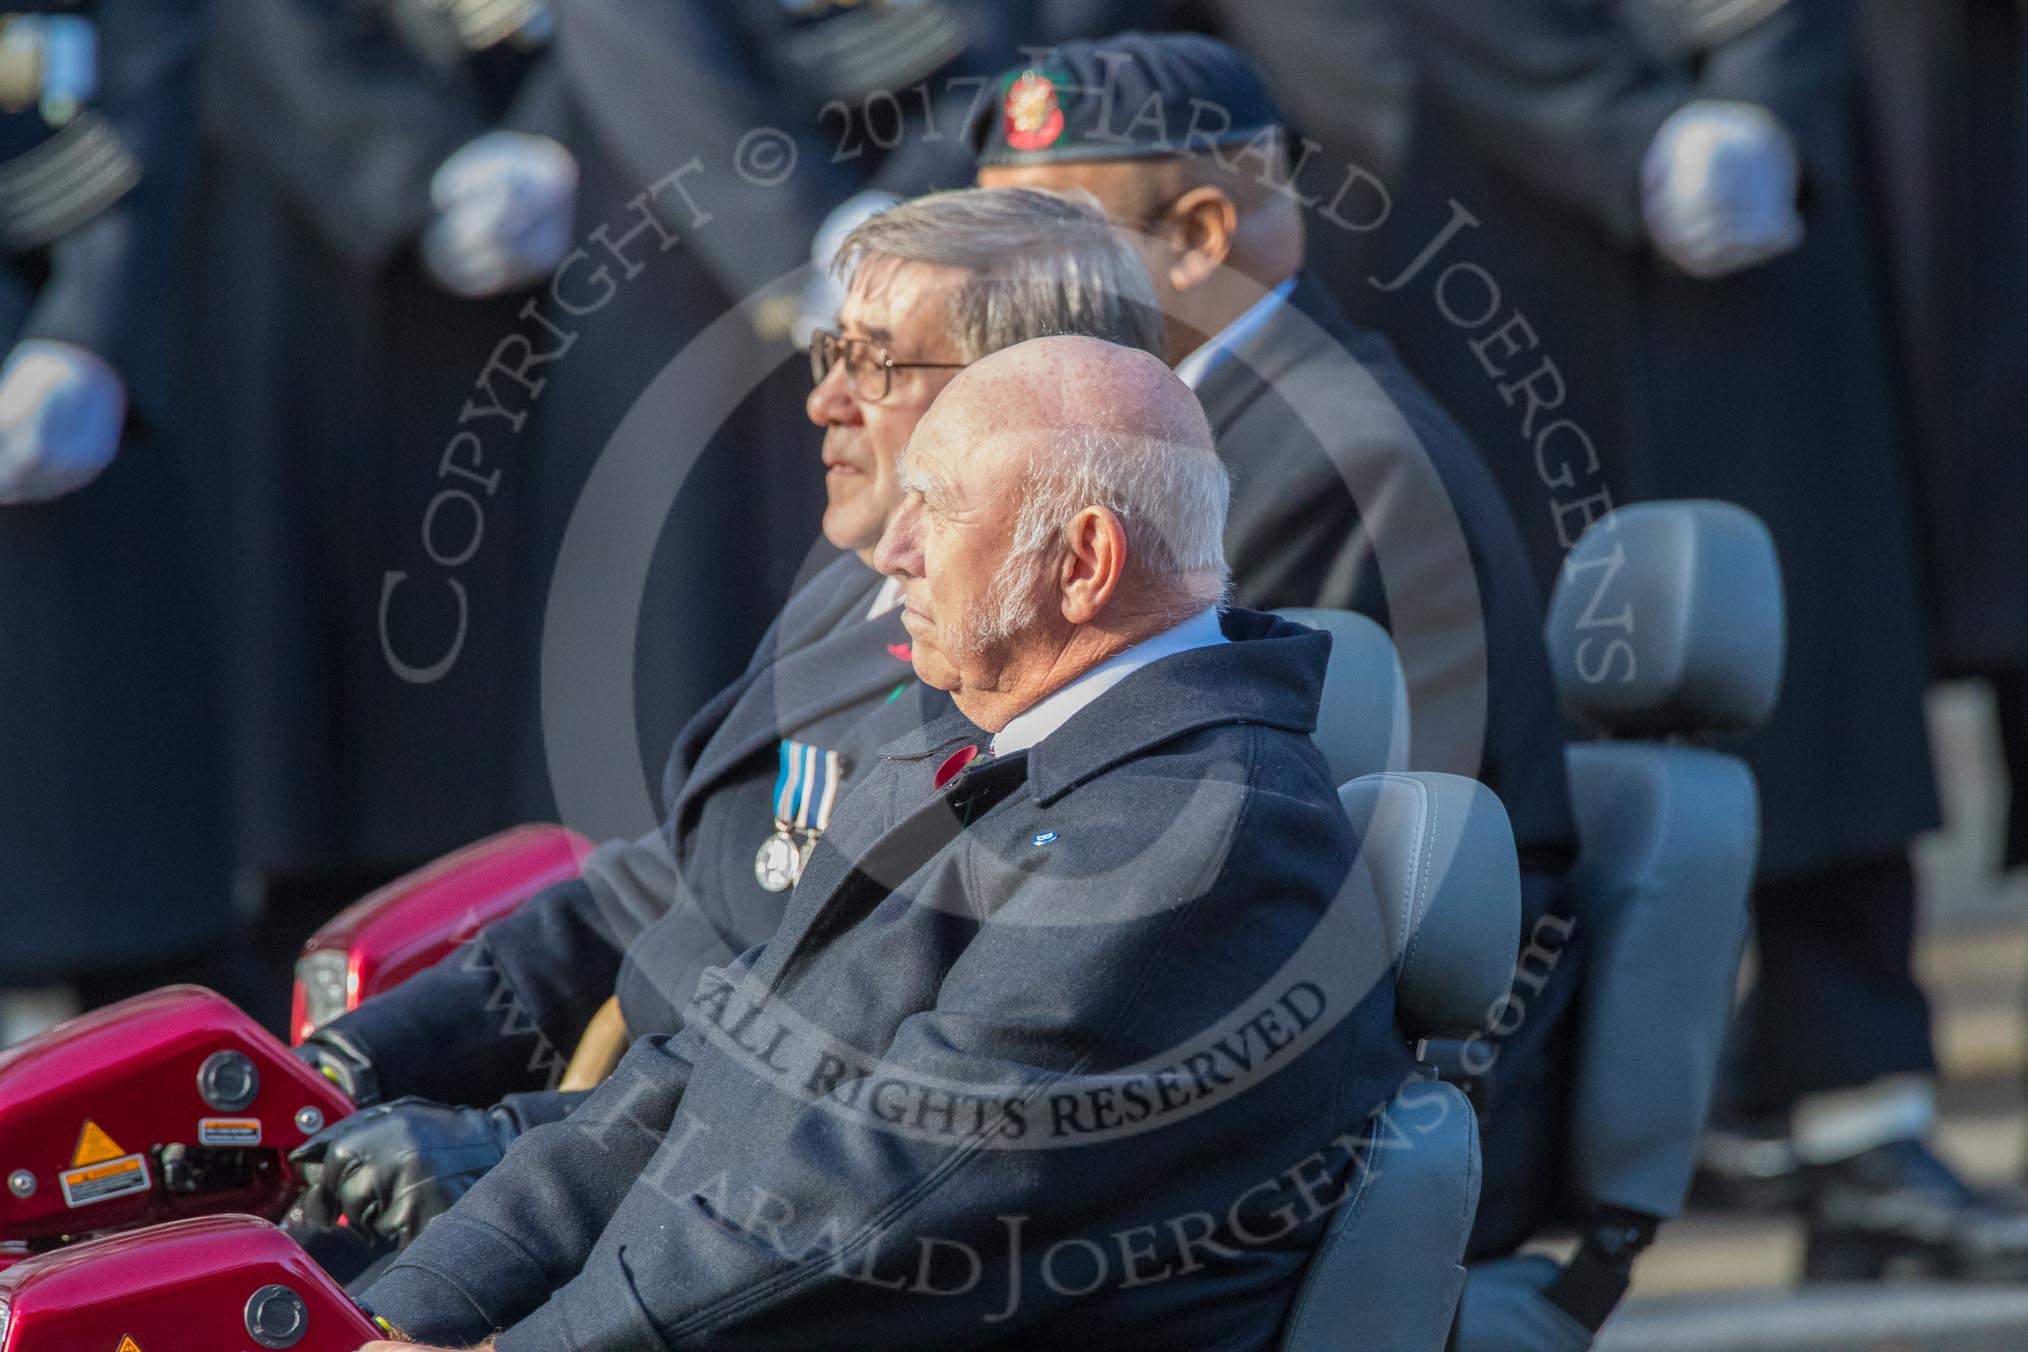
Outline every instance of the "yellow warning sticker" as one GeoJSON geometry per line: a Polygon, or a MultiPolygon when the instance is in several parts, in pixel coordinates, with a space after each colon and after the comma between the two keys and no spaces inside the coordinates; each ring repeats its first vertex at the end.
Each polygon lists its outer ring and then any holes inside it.
{"type": "Polygon", "coordinates": [[[75,1167],[97,1164],[119,1157],[127,1153],[101,1128],[93,1120],[87,1119],[84,1123],[71,1163],[75,1167]]]}
{"type": "Polygon", "coordinates": [[[143,1352],[135,1341],[130,1335],[124,1336],[116,1352],[143,1352]]]}
{"type": "Polygon", "coordinates": [[[59,1181],[68,1207],[77,1208],[147,1190],[150,1184],[146,1161],[142,1155],[134,1154],[119,1159],[60,1172],[59,1181]]]}

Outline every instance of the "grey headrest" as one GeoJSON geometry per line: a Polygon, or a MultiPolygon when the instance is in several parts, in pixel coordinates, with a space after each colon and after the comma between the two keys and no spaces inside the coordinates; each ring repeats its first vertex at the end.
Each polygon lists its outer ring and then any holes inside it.
{"type": "Polygon", "coordinates": [[[1752,729],[1772,714],[1781,683],[1785,638],[1782,578],[1773,539],[1757,515],[1718,500],[1641,503],[1617,509],[1594,523],[1567,557],[1552,602],[1545,635],[1563,704],[1576,719],[1607,732],[1633,736],[1752,729]]]}
{"type": "Polygon", "coordinates": [[[1464,1035],[1483,1027],[1495,1003],[1507,994],[1520,948],[1521,904],[1517,853],[1507,813],[1493,792],[1471,778],[1437,773],[1390,773],[1365,776],[1341,787],[1339,796],[1360,840],[1361,857],[1378,894],[1396,967],[1399,1022],[1409,1036],[1464,1035]]]}
{"type": "Polygon", "coordinates": [[[1333,638],[1315,740],[1327,759],[1334,782],[1341,784],[1364,775],[1405,766],[1409,734],[1406,685],[1392,640],[1378,624],[1364,616],[1348,611],[1311,608],[1284,608],[1273,612],[1283,618],[1330,633],[1333,638]]]}

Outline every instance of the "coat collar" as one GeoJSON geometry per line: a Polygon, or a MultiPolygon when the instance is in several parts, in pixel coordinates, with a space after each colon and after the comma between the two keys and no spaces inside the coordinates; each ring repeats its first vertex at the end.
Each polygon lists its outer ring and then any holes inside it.
{"type": "MultiPolygon", "coordinates": [[[[1027,777],[1037,802],[1046,806],[1072,789],[1143,752],[1191,732],[1227,724],[1257,724],[1309,735],[1315,731],[1330,643],[1329,635],[1267,614],[1235,609],[1221,617],[1227,644],[1189,650],[1141,668],[1027,752],[1027,777]]],[[[972,740],[984,745],[991,737],[959,712],[912,731],[883,748],[883,758],[901,761],[939,760],[972,740]]]]}
{"type": "Polygon", "coordinates": [[[1195,391],[1245,343],[1248,338],[1271,321],[1279,310],[1287,303],[1301,276],[1300,272],[1292,274],[1270,290],[1216,335],[1210,338],[1175,365],[1175,374],[1195,391]]]}
{"type": "Polygon", "coordinates": [[[879,754],[884,759],[898,761],[920,761],[939,754],[945,755],[970,742],[984,747],[991,739],[992,734],[977,726],[961,712],[953,710],[939,718],[915,728],[881,748],[879,754]]]}
{"type": "Polygon", "coordinates": [[[755,671],[685,782],[684,795],[694,797],[753,754],[831,714],[916,680],[905,653],[909,637],[897,609],[872,620],[862,618],[879,584],[879,577],[849,556],[820,576],[826,592],[810,599],[819,602],[782,629],[777,655],[755,671]]]}

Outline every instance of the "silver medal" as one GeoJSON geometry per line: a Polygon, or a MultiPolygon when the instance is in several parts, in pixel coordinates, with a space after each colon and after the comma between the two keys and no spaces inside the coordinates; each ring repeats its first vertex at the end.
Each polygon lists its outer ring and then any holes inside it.
{"type": "Polygon", "coordinates": [[[771,893],[778,893],[789,889],[797,879],[801,869],[802,853],[792,836],[786,830],[778,830],[763,841],[755,856],[754,871],[757,882],[765,890],[771,893]]]}

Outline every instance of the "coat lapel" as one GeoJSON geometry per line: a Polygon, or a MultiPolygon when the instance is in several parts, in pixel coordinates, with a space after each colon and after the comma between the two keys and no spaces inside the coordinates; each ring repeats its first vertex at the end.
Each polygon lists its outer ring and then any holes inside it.
{"type": "Polygon", "coordinates": [[[935,768],[950,752],[968,743],[984,744],[987,735],[955,713],[885,749],[878,786],[870,782],[850,800],[856,813],[876,813],[874,820],[838,822],[817,843],[792,896],[782,924],[755,971],[758,979],[777,989],[798,959],[814,952],[890,894],[960,836],[967,825],[1026,781],[1028,759],[1025,753],[981,762],[940,790],[933,787],[935,768]]]}
{"type": "Polygon", "coordinates": [[[1229,610],[1222,619],[1230,644],[1181,652],[1139,670],[1027,752],[977,761],[939,791],[934,783],[938,767],[958,748],[991,740],[961,713],[954,713],[883,747],[881,768],[853,796],[814,849],[793,894],[783,922],[755,970],[756,978],[778,991],[803,961],[913,877],[972,824],[1025,784],[1038,804],[1052,802],[1087,780],[1148,749],[1199,728],[1238,722],[1313,733],[1330,646],[1329,636],[1271,615],[1229,610]]]}
{"type": "MultiPolygon", "coordinates": [[[[898,610],[871,621],[850,622],[789,653],[757,673],[729,711],[686,782],[682,795],[686,801],[707,790],[733,767],[815,721],[914,680],[913,669],[897,649],[905,649],[909,639],[898,610]]],[[[870,590],[860,603],[870,600],[870,590]]]]}

